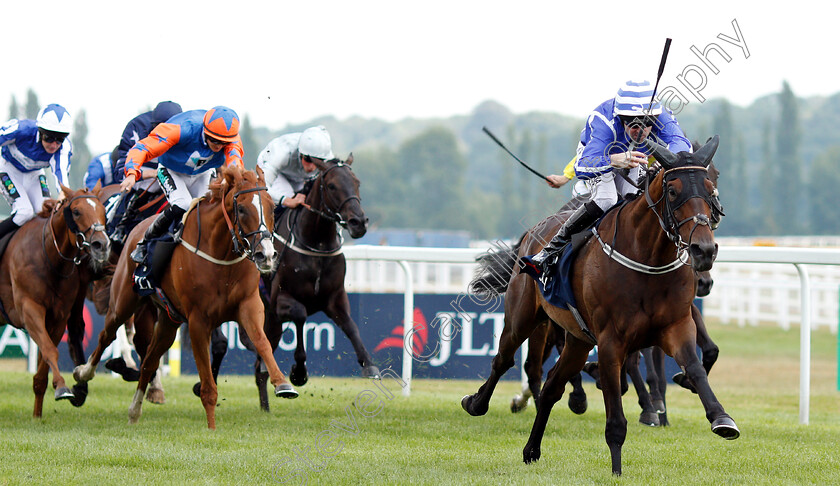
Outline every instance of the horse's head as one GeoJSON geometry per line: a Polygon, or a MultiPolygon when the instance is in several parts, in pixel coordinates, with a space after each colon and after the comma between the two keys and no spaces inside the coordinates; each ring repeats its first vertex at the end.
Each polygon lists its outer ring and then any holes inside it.
{"type": "Polygon", "coordinates": [[[104,266],[110,255],[110,240],[105,231],[105,209],[99,199],[101,187],[98,183],[93,190],[86,189],[74,191],[62,185],[61,188],[66,197],[55,205],[53,209],[56,218],[63,222],[66,229],[68,240],[73,242],[80,254],[85,252],[90,255],[90,267],[97,272],[104,266]]]}
{"type": "Polygon", "coordinates": [[[664,169],[651,184],[649,196],[655,202],[666,233],[680,248],[687,248],[694,270],[705,271],[711,268],[717,253],[717,248],[711,226],[713,198],[717,190],[709,176],[708,166],[719,144],[719,137],[715,136],[706,144],[693,153],[685,152],[674,154],[665,147],[648,138],[647,144],[664,169]]]}
{"type": "Polygon", "coordinates": [[[352,170],[353,156],[351,152],[346,161],[336,159],[320,162],[314,158],[315,164],[320,171],[318,182],[310,193],[311,197],[318,198],[321,210],[328,214],[333,215],[338,223],[347,228],[352,238],[360,238],[366,233],[368,220],[361,206],[360,193],[360,182],[352,170]]]}
{"type": "Polygon", "coordinates": [[[273,245],[270,228],[274,226],[273,213],[273,203],[267,191],[262,170],[258,168],[256,172],[241,169],[233,166],[221,168],[217,179],[211,186],[211,193],[214,198],[222,199],[224,211],[233,237],[234,252],[243,253],[256,264],[258,270],[264,274],[270,273],[277,264],[277,255],[273,245]]]}

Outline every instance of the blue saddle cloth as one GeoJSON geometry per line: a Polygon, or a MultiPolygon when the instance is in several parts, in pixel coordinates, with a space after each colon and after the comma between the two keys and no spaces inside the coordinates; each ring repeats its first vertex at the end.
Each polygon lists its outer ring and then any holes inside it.
{"type": "Polygon", "coordinates": [[[523,257],[525,264],[521,271],[527,274],[536,280],[540,290],[546,301],[559,308],[568,310],[570,306],[577,307],[571,285],[572,279],[572,265],[575,253],[581,245],[570,244],[566,245],[557,261],[545,269],[549,276],[545,287],[531,260],[534,255],[523,257]]]}

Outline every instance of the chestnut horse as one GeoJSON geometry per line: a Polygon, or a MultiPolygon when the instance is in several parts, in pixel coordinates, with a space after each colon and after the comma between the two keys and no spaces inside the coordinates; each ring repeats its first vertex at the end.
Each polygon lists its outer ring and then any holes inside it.
{"type": "Polygon", "coordinates": [[[61,201],[47,200],[36,218],[26,223],[12,236],[0,262],[0,300],[5,311],[3,322],[26,330],[38,346],[38,369],[32,380],[35,397],[33,417],[42,417],[43,400],[47,385],[47,373],[52,372],[56,400],[68,399],[74,402],[75,398],[59,371],[57,346],[65,331],[71,314],[77,303],[76,291],[80,283],[80,266],[85,265],[97,272],[107,261],[110,243],[105,232],[105,209],[96,197],[101,189],[73,191],[61,186],[66,198],[61,201]]]}
{"type": "MultiPolygon", "coordinates": [[[[321,310],[334,321],[352,343],[364,378],[379,378],[380,373],[362,341],[358,327],[350,315],[350,307],[345,286],[346,262],[337,225],[345,227],[352,238],[361,238],[367,232],[367,219],[361,205],[359,180],[351,170],[354,155],[350,154],[345,162],[338,159],[321,162],[315,161],[320,172],[309,190],[305,200],[306,206],[284,212],[279,219],[275,232],[275,247],[280,256],[277,270],[270,280],[270,297],[267,305],[265,331],[273,350],[277,348],[283,332],[282,323],[293,321],[297,332],[297,345],[289,378],[294,386],[301,386],[307,382],[306,358],[304,325],[307,317],[321,310]]],[[[255,371],[261,408],[267,411],[269,406],[265,389],[266,376],[258,356],[255,371]]],[[[251,344],[243,340],[245,346],[251,348],[251,344]]]]}
{"type": "Polygon", "coordinates": [[[153,219],[148,219],[132,230],[117,265],[111,287],[111,296],[104,329],[100,335],[96,350],[91,355],[87,364],[76,368],[73,376],[79,381],[88,381],[94,377],[96,367],[106,346],[114,339],[116,330],[146,301],[154,301],[162,310],[141,369],[140,379],[129,410],[129,423],[137,423],[141,414],[142,399],[150,380],[157,370],[161,356],[172,344],[179,326],[177,315],[185,316],[201,384],[200,398],[206,414],[208,428],[216,429],[215,410],[218,393],[210,368],[209,343],[212,330],[227,321],[237,321],[244,328],[266,363],[277,397],[296,398],[297,393],[277,366],[262,328],[264,321],[264,309],[258,290],[259,275],[273,270],[276,258],[269,228],[273,225],[273,205],[265,187],[262,172],[241,171],[238,167],[220,168],[218,177],[210,184],[209,198],[195,199],[193,208],[185,214],[183,230],[159,285],[168,303],[168,307],[158,294],[142,298],[132,289],[135,264],[129,255],[153,219]]]}
{"type": "MultiPolygon", "coordinates": [[[[695,325],[690,312],[695,290],[693,270],[706,271],[712,267],[717,250],[710,224],[714,186],[707,174],[707,167],[720,141],[717,136],[696,152],[674,154],[649,139],[647,143],[664,170],[647,179],[644,196],[628,202],[608,213],[578,254],[572,266],[572,287],[579,309],[579,321],[572,312],[548,303],[531,277],[514,269],[507,289],[505,303],[505,325],[489,378],[476,394],[462,398],[462,407],[472,415],[485,415],[493,391],[502,374],[513,365],[513,353],[546,316],[566,329],[566,342],[559,359],[549,373],[538,400],[537,413],[530,437],[523,451],[523,461],[529,463],[540,458],[540,444],[552,407],[562,396],[566,382],[581,370],[593,345],[598,343],[602,389],[606,412],[605,438],[610,451],[613,474],[621,475],[621,448],[626,437],[627,423],[622,406],[620,383],[621,369],[629,354],[649,346],[658,345],[684,369],[697,390],[713,432],[727,439],[736,439],[741,432],[716,398],[696,353],[695,325]]],[[[559,224],[550,222],[533,227],[521,245],[520,256],[534,255],[558,228],[559,224]]]]}

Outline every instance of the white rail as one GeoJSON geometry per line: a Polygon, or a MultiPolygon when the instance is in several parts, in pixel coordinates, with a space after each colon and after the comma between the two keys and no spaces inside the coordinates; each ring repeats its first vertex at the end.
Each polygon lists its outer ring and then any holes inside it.
{"type": "MultiPolygon", "coordinates": [[[[465,292],[476,258],[487,249],[451,249],[358,245],[345,247],[345,255],[349,261],[364,261],[397,262],[403,270],[403,274],[392,279],[388,278],[386,266],[380,266],[373,272],[366,266],[348,266],[348,291],[370,291],[374,286],[380,291],[397,291],[400,286],[405,293],[404,306],[404,337],[410,333],[413,320],[413,294],[416,289],[424,291],[426,280],[431,280],[426,266],[420,266],[421,271],[414,277],[409,263],[439,263],[456,264],[460,289],[455,291],[465,292]]],[[[811,317],[811,281],[805,265],[827,265],[840,266],[840,249],[768,247],[747,247],[721,246],[716,261],[717,265],[728,263],[773,264],[788,264],[794,266],[799,276],[800,294],[800,423],[807,424],[809,420],[811,317]]],[[[435,271],[433,287],[439,292],[452,292],[452,267],[438,267],[444,269],[435,271]]],[[[404,345],[403,358],[403,379],[408,384],[403,389],[403,395],[410,395],[411,371],[411,355],[404,345]]],[[[835,312],[833,329],[836,333],[837,316],[835,312]]],[[[759,283],[752,280],[753,287],[759,283]]]]}

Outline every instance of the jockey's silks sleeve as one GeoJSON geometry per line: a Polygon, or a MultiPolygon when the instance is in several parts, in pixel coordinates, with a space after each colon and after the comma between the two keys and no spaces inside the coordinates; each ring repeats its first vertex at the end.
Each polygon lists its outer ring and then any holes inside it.
{"type": "Polygon", "coordinates": [[[181,129],[179,124],[161,123],[145,138],[137,142],[129,151],[126,157],[125,170],[126,177],[131,174],[135,174],[135,181],[139,181],[141,177],[140,169],[144,163],[165,153],[180,141],[181,129]]]}

